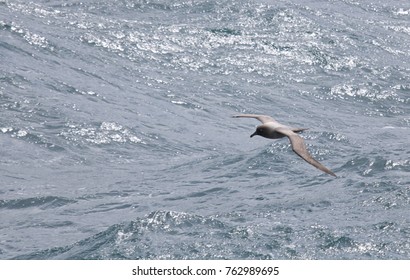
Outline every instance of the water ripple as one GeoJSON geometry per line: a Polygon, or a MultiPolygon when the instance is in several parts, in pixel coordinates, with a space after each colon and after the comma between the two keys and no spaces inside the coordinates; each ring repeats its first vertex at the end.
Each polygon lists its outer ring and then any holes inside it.
{"type": "Polygon", "coordinates": [[[44,210],[56,208],[64,206],[68,204],[75,203],[76,200],[69,199],[61,197],[51,196],[44,197],[39,197],[20,199],[0,200],[0,208],[13,209],[21,209],[31,207],[37,207],[44,210]]]}

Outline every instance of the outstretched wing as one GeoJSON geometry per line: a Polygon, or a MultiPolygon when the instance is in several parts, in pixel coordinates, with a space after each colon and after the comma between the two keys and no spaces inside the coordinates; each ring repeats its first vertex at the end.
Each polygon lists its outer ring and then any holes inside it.
{"type": "Polygon", "coordinates": [[[277,128],[276,131],[281,133],[287,136],[290,140],[292,146],[292,150],[298,155],[305,160],[305,161],[326,173],[336,177],[336,174],[334,173],[329,169],[324,166],[319,162],[312,157],[307,150],[303,140],[301,137],[292,131],[288,129],[284,128],[277,128]]]}
{"type": "Polygon", "coordinates": [[[278,123],[271,117],[266,115],[248,114],[242,114],[238,115],[234,115],[233,118],[254,118],[258,120],[264,124],[264,123],[273,122],[278,123]]]}

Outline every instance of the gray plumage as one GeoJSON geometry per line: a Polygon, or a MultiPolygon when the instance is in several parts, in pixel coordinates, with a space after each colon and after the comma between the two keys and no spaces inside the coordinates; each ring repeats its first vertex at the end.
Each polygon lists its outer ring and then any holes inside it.
{"type": "Polygon", "coordinates": [[[257,135],[267,138],[272,139],[276,139],[285,137],[288,137],[291,143],[292,149],[295,153],[307,162],[322,171],[326,173],[336,177],[335,173],[334,173],[312,157],[307,150],[303,140],[297,133],[306,130],[306,128],[294,128],[281,124],[269,116],[264,115],[248,114],[243,114],[232,116],[235,118],[254,118],[263,123],[257,127],[256,130],[250,137],[257,135]]]}

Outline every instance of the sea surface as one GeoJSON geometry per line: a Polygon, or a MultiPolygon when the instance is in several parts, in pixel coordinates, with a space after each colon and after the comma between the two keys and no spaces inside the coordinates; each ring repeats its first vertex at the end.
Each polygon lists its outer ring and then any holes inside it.
{"type": "Polygon", "coordinates": [[[237,0],[91,0],[71,1],[49,0],[0,0],[0,259],[410,259],[410,0],[237,0]],[[270,140],[262,137],[249,137],[259,123],[254,119],[237,119],[230,117],[239,113],[267,114],[287,125],[310,128],[301,134],[312,156],[337,173],[337,179],[306,163],[293,152],[287,139],[270,140]]]}

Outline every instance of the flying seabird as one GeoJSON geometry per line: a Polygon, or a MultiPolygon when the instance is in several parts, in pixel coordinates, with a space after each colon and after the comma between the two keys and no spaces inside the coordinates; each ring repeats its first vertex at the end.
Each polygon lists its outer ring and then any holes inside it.
{"type": "Polygon", "coordinates": [[[243,114],[239,115],[234,115],[233,118],[254,118],[263,123],[257,127],[256,130],[250,137],[257,135],[267,138],[274,139],[288,137],[291,143],[292,149],[295,153],[303,159],[310,164],[326,173],[336,177],[336,174],[334,173],[312,157],[307,150],[303,140],[297,133],[307,130],[307,128],[294,128],[281,124],[269,116],[264,115],[248,114],[243,114]]]}

